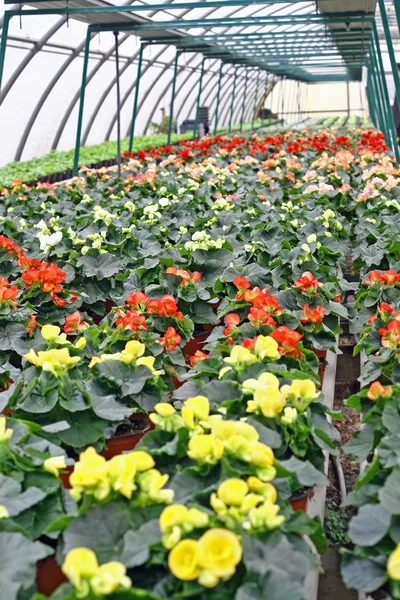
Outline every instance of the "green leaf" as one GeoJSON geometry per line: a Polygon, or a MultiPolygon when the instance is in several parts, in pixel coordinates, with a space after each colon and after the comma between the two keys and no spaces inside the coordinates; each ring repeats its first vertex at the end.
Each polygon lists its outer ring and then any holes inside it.
{"type": "Polygon", "coordinates": [[[397,469],[393,470],[386,480],[378,495],[383,507],[391,514],[399,514],[400,498],[400,471],[397,469]]]}
{"type": "Polygon", "coordinates": [[[64,417],[66,422],[69,424],[69,429],[59,432],[58,436],[61,441],[67,445],[79,448],[92,444],[99,440],[103,435],[104,431],[109,422],[98,417],[91,411],[82,411],[84,412],[72,413],[66,413],[64,417]]]}
{"type": "Polygon", "coordinates": [[[83,272],[86,277],[95,277],[99,280],[110,277],[122,270],[122,264],[113,256],[107,253],[96,256],[89,256],[91,255],[84,256],[78,259],[77,264],[79,266],[83,266],[83,272]]]}
{"type": "Polygon", "coordinates": [[[129,530],[124,537],[123,546],[120,561],[129,568],[137,567],[144,564],[149,559],[152,545],[159,543],[161,539],[161,532],[158,520],[152,520],[145,524],[136,531],[129,530]]]}
{"type": "Polygon", "coordinates": [[[391,515],[381,504],[367,504],[359,509],[358,514],[351,519],[349,527],[349,535],[352,542],[362,546],[372,546],[376,544],[386,535],[391,521],[391,515]]]}
{"type": "MultiPolygon", "coordinates": [[[[5,326],[0,327],[0,351],[6,351],[11,349],[17,351],[19,350],[19,341],[26,337],[26,329],[22,325],[15,323],[10,323],[5,326]]],[[[26,352],[28,349],[26,347],[26,352]]]]}
{"type": "Polygon", "coordinates": [[[375,558],[370,558],[357,556],[345,549],[342,556],[341,573],[345,584],[347,588],[353,588],[360,591],[367,592],[371,592],[380,588],[387,580],[386,565],[387,558],[383,556],[375,558]]]}
{"type": "Polygon", "coordinates": [[[174,502],[183,504],[190,500],[195,498],[198,493],[204,493],[215,490],[219,483],[220,478],[218,472],[214,469],[209,475],[197,474],[193,468],[185,468],[173,476],[168,483],[168,488],[173,489],[175,493],[174,498],[174,502]]]}
{"type": "Polygon", "coordinates": [[[0,532],[0,548],[1,580],[1,594],[4,599],[9,600],[17,600],[19,590],[23,588],[27,589],[33,585],[36,577],[36,565],[37,561],[53,553],[52,549],[39,542],[32,542],[19,533],[0,532]]]}
{"type": "Polygon", "coordinates": [[[105,505],[92,507],[82,516],[75,519],[64,532],[63,536],[64,542],[64,555],[70,550],[77,547],[86,547],[91,549],[95,552],[100,563],[116,560],[120,560],[120,558],[124,543],[124,537],[129,528],[129,518],[127,508],[119,503],[115,502],[110,502],[105,505]]]}
{"type": "Polygon", "coordinates": [[[367,424],[362,427],[362,429],[356,432],[348,443],[344,445],[343,449],[345,453],[349,454],[359,462],[364,461],[372,451],[374,447],[374,429],[372,425],[367,424]]]}
{"type": "Polygon", "coordinates": [[[289,472],[295,474],[295,475],[300,483],[305,486],[313,486],[319,483],[326,485],[330,484],[324,474],[322,473],[308,461],[302,461],[293,456],[293,457],[288,460],[280,462],[280,465],[289,472]]]}
{"type": "Polygon", "coordinates": [[[43,491],[35,487],[29,488],[23,492],[21,492],[21,485],[16,481],[13,478],[0,474],[0,504],[6,508],[11,518],[14,517],[41,501],[46,495],[43,491]]]}
{"type": "Polygon", "coordinates": [[[132,409],[116,401],[114,394],[107,394],[107,392],[97,379],[93,379],[86,383],[86,389],[91,397],[93,409],[96,415],[101,418],[112,421],[120,421],[132,414],[132,409]]]}
{"type": "Polygon", "coordinates": [[[247,423],[253,426],[257,431],[259,435],[259,441],[273,449],[281,448],[282,443],[281,436],[278,431],[275,431],[267,427],[261,423],[254,417],[248,417],[247,423]]]}
{"type": "Polygon", "coordinates": [[[129,365],[117,360],[100,363],[97,363],[94,368],[96,373],[99,377],[102,377],[108,381],[120,386],[122,395],[125,396],[137,394],[141,392],[147,380],[152,378],[151,370],[143,365],[138,366],[133,368],[129,365]]]}
{"type": "Polygon", "coordinates": [[[382,417],[382,421],[384,425],[390,432],[395,434],[400,432],[400,415],[397,402],[395,401],[389,401],[385,407],[382,417]]]}

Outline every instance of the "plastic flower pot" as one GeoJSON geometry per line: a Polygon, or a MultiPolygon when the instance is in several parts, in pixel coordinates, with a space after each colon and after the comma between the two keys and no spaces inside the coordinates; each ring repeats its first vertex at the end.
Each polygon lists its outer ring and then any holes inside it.
{"type": "Polygon", "coordinates": [[[290,502],[291,506],[294,511],[300,511],[306,512],[307,508],[308,499],[308,495],[305,491],[304,493],[292,496],[290,500],[290,502]]]}
{"type": "Polygon", "coordinates": [[[100,454],[108,460],[124,452],[132,451],[150,428],[150,423],[147,415],[141,413],[131,415],[130,420],[133,421],[144,421],[144,425],[143,428],[123,436],[114,436],[107,440],[105,448],[100,454]]]}
{"type": "Polygon", "coordinates": [[[36,583],[38,591],[46,596],[50,596],[58,587],[67,581],[67,579],[53,556],[50,556],[37,562],[37,570],[36,583]]]}
{"type": "Polygon", "coordinates": [[[202,350],[209,335],[209,331],[205,333],[195,334],[185,345],[182,350],[184,355],[188,357],[192,356],[197,350],[202,350]]]}
{"type": "Polygon", "coordinates": [[[70,485],[69,478],[72,473],[74,469],[73,465],[69,466],[66,466],[62,473],[60,473],[60,478],[65,489],[71,489],[72,486],[70,485]]]}

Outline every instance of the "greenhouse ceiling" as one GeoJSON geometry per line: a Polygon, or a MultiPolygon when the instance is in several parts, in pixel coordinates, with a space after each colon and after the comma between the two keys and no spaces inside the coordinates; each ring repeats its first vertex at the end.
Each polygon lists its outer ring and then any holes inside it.
{"type": "MultiPolygon", "coordinates": [[[[233,0],[159,2],[147,0],[105,2],[100,0],[39,0],[18,4],[5,0],[4,8],[8,16],[0,22],[8,30],[4,77],[0,97],[2,122],[6,114],[17,135],[12,157],[0,154],[0,162],[43,153],[44,148],[69,148],[74,144],[70,124],[76,122],[81,83],[82,62],[88,28],[90,38],[89,61],[86,85],[88,89],[82,135],[82,143],[115,138],[116,112],[112,92],[116,80],[113,66],[115,54],[112,32],[119,31],[122,92],[121,105],[123,125],[128,133],[131,109],[129,103],[135,90],[140,47],[144,45],[142,84],[138,108],[140,131],[146,132],[171,89],[175,59],[178,50],[176,118],[189,117],[196,102],[196,88],[205,62],[205,98],[215,113],[216,86],[220,65],[224,65],[224,80],[222,92],[222,121],[226,123],[228,106],[235,76],[243,95],[245,78],[249,75],[248,112],[255,98],[257,71],[265,72],[265,85],[279,81],[284,78],[302,83],[333,81],[360,81],[376,23],[378,38],[384,37],[380,17],[375,20],[376,0],[263,1],[233,0]],[[16,105],[19,109],[15,122],[11,113],[16,105]],[[44,54],[52,58],[45,61],[44,54]]],[[[399,39],[393,0],[385,0],[393,38],[399,39]]],[[[260,100],[267,87],[257,92],[260,100]]]]}

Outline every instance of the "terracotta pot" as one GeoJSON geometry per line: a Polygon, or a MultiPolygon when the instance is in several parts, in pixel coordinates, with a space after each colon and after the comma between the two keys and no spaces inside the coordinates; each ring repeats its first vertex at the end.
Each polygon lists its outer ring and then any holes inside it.
{"type": "Polygon", "coordinates": [[[69,478],[72,473],[74,469],[74,465],[70,465],[72,466],[66,466],[63,473],[60,473],[60,478],[62,482],[65,489],[71,489],[72,486],[70,485],[69,478]]]}
{"type": "Polygon", "coordinates": [[[133,450],[145,434],[145,431],[135,433],[121,437],[113,437],[107,440],[105,449],[99,453],[108,460],[124,452],[133,450]]]}
{"type": "Polygon", "coordinates": [[[185,382],[181,381],[176,378],[171,378],[171,380],[175,388],[175,389],[179,389],[185,382]]]}
{"type": "Polygon", "coordinates": [[[37,562],[37,570],[36,583],[38,591],[46,596],[50,596],[60,585],[68,581],[54,557],[50,556],[37,562]]]}
{"type": "Polygon", "coordinates": [[[308,500],[308,496],[307,492],[302,494],[296,495],[291,498],[290,501],[291,506],[294,511],[298,511],[300,510],[306,513],[308,500]]]}
{"type": "Polygon", "coordinates": [[[207,333],[196,335],[188,341],[185,345],[182,350],[184,355],[188,357],[192,356],[198,350],[202,350],[209,335],[209,331],[207,333]]]}

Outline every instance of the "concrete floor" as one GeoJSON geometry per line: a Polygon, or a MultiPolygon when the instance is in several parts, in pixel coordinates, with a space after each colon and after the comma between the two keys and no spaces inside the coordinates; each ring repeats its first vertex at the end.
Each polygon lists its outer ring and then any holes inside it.
{"type": "Polygon", "coordinates": [[[348,590],[343,584],[340,573],[340,557],[335,548],[331,548],[328,554],[322,556],[322,565],[325,573],[321,574],[319,579],[318,600],[357,600],[358,596],[356,590],[348,590]]]}

